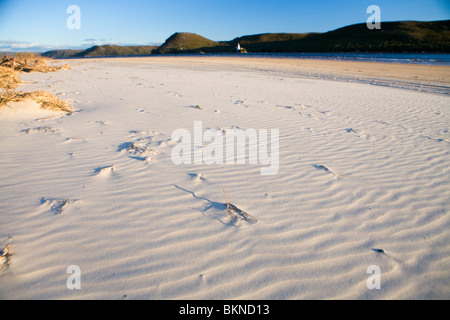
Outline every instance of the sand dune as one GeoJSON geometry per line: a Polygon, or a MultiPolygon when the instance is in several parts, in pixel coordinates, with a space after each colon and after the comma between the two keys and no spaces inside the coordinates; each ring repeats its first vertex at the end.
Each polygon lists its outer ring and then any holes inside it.
{"type": "MultiPolygon", "coordinates": [[[[0,248],[6,246],[10,235],[12,255],[7,268],[0,270],[0,297],[6,299],[224,299],[450,299],[450,247],[448,243],[450,226],[449,95],[360,82],[334,81],[328,77],[310,76],[287,64],[274,68],[261,62],[175,59],[140,59],[70,60],[71,71],[23,76],[25,90],[45,89],[55,94],[62,93],[76,110],[72,115],[50,116],[28,112],[15,119],[8,110],[0,110],[0,213],[0,248]],[[175,165],[170,157],[176,142],[171,139],[173,131],[182,128],[194,134],[194,121],[201,121],[204,129],[279,129],[279,171],[273,175],[260,175],[261,164],[201,164],[175,165]],[[228,212],[222,187],[226,189],[228,201],[257,219],[256,224],[233,219],[228,212]],[[77,265],[81,271],[81,290],[69,290],[67,267],[77,265]],[[381,271],[381,289],[368,289],[368,267],[376,265],[381,271]]],[[[439,72],[415,81],[448,88],[448,73],[442,76],[439,72]]]]}

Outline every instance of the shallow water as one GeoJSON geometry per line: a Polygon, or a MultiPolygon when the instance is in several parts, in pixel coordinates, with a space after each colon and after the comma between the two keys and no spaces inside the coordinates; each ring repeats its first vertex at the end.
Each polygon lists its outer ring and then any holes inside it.
{"type": "MultiPolygon", "coordinates": [[[[239,57],[253,57],[276,58],[289,58],[308,59],[329,60],[352,61],[372,62],[395,63],[417,64],[434,65],[450,65],[450,54],[411,53],[334,53],[251,53],[239,55],[239,57]]],[[[237,56],[234,54],[202,54],[202,56],[237,56]]],[[[198,54],[191,54],[188,56],[194,56],[198,54]]]]}

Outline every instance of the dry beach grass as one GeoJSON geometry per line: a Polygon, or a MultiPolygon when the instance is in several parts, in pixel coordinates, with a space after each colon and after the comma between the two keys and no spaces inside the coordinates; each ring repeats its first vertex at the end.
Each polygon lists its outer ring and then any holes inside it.
{"type": "Polygon", "coordinates": [[[2,66],[0,66],[0,89],[14,89],[18,87],[20,83],[20,79],[16,72],[10,68],[2,66]]]}
{"type": "Polygon", "coordinates": [[[15,57],[11,57],[5,56],[0,62],[0,66],[9,68],[16,71],[28,72],[38,72],[42,73],[55,72],[62,69],[70,69],[70,66],[67,64],[60,66],[49,65],[48,62],[52,60],[41,56],[36,55],[32,53],[20,53],[15,57]]]}
{"type": "Polygon", "coordinates": [[[7,106],[11,102],[34,101],[40,105],[44,110],[61,111],[69,113],[73,112],[73,110],[68,103],[59,99],[50,93],[42,90],[30,92],[16,92],[14,89],[18,88],[21,82],[18,72],[24,72],[28,73],[33,72],[38,72],[42,73],[55,72],[64,69],[69,70],[71,68],[67,65],[59,66],[49,66],[47,62],[50,60],[30,53],[21,53],[15,58],[4,57],[0,64],[0,108],[7,106]]]}
{"type": "Polygon", "coordinates": [[[16,92],[11,90],[7,90],[0,93],[0,108],[6,105],[11,102],[17,102],[34,101],[41,106],[41,108],[45,110],[56,111],[61,111],[69,113],[73,113],[73,110],[69,104],[50,93],[42,90],[30,92],[16,92]]]}

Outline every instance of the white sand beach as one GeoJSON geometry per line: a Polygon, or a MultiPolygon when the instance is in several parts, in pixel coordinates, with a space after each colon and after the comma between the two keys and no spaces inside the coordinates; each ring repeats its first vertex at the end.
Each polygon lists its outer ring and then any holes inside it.
{"type": "Polygon", "coordinates": [[[319,299],[450,299],[450,67],[281,59],[152,57],[148,58],[64,60],[72,69],[49,73],[20,74],[23,83],[18,90],[46,90],[71,104],[76,111],[71,115],[40,110],[35,103],[13,104],[0,110],[0,250],[10,242],[12,257],[0,271],[0,299],[9,299],[319,299]],[[260,174],[267,163],[174,164],[171,153],[179,141],[172,139],[172,132],[183,128],[193,135],[195,122],[201,122],[203,130],[279,130],[279,163],[274,175],[260,174]],[[229,202],[257,219],[256,224],[238,219],[234,223],[227,212],[223,187],[229,202]],[[67,287],[69,266],[79,266],[81,288],[72,290],[67,287]],[[380,269],[380,288],[369,288],[371,265],[380,269]]]}

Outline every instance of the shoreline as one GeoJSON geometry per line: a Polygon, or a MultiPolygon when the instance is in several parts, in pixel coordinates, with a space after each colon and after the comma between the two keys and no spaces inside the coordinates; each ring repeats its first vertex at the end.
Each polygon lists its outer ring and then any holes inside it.
{"type": "MultiPolygon", "coordinates": [[[[416,91],[421,91],[446,95],[450,94],[450,66],[375,62],[345,61],[288,58],[232,57],[175,56],[155,56],[153,57],[128,57],[106,58],[73,59],[69,61],[78,62],[122,63],[139,64],[157,64],[161,66],[178,66],[184,68],[204,69],[209,68],[240,71],[267,72],[289,77],[300,77],[366,83],[377,85],[388,86],[416,91]]],[[[66,59],[54,60],[61,61],[66,59]]]]}

